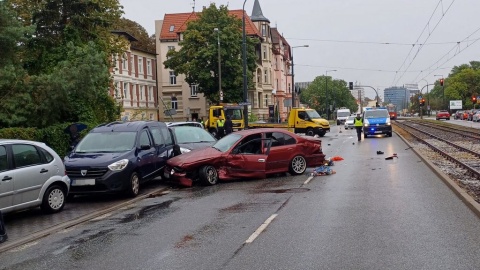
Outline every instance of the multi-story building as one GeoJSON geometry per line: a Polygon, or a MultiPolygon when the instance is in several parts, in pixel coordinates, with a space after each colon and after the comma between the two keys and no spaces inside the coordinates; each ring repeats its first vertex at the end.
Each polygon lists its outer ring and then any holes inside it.
{"type": "Polygon", "coordinates": [[[122,105],[123,109],[121,113],[122,119],[129,120],[158,120],[158,93],[156,83],[155,63],[156,59],[155,53],[145,51],[137,49],[131,43],[137,41],[134,37],[127,33],[122,31],[114,31],[114,33],[124,37],[128,41],[128,45],[122,55],[114,57],[115,64],[111,69],[111,73],[113,77],[113,86],[110,90],[110,94],[122,105]]]}
{"type": "Polygon", "coordinates": [[[273,67],[274,73],[273,80],[273,91],[272,91],[274,102],[273,102],[280,114],[279,117],[282,122],[287,119],[288,108],[292,106],[291,100],[292,96],[291,77],[290,69],[291,65],[290,46],[284,37],[279,32],[276,28],[271,28],[273,56],[273,67]]]}
{"type": "MultiPolygon", "coordinates": [[[[240,19],[245,15],[245,23],[246,35],[258,38],[260,42],[256,47],[257,65],[254,75],[255,85],[253,89],[248,89],[249,112],[257,116],[261,119],[267,119],[269,115],[269,106],[279,102],[281,112],[287,111],[284,105],[280,100],[288,96],[290,89],[288,85],[291,80],[289,76],[290,64],[290,47],[282,36],[270,28],[270,22],[263,14],[258,0],[255,1],[251,17],[242,10],[230,10],[230,14],[240,19]],[[274,88],[278,78],[280,87],[274,88]],[[275,62],[279,61],[277,73],[275,62]],[[277,49],[278,55],[274,53],[274,48],[277,49]]],[[[158,38],[156,44],[158,67],[157,75],[161,98],[165,105],[160,115],[160,119],[187,120],[206,118],[209,105],[203,94],[197,93],[197,85],[187,85],[184,75],[180,74],[176,76],[173,71],[165,68],[163,63],[166,59],[166,55],[169,50],[178,49],[180,41],[189,21],[197,19],[199,12],[165,14],[164,19],[155,21],[155,34],[158,38]],[[172,111],[174,115],[169,115],[172,111]]]]}
{"type": "Polygon", "coordinates": [[[393,87],[385,88],[384,93],[384,101],[387,103],[391,103],[395,105],[397,109],[397,111],[404,110],[408,108],[410,93],[409,89],[403,87],[391,86],[393,87]]]}

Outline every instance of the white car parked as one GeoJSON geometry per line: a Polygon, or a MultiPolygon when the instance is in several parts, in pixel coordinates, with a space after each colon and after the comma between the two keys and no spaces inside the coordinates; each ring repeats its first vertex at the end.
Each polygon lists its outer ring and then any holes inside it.
{"type": "Polygon", "coordinates": [[[24,140],[20,140],[0,139],[0,209],[2,213],[6,213],[40,206],[43,212],[52,213],[61,211],[65,205],[70,186],[70,180],[66,173],[65,167],[62,160],[55,151],[43,143],[24,140]]]}
{"type": "Polygon", "coordinates": [[[354,120],[355,116],[349,116],[346,120],[344,126],[345,129],[350,129],[348,128],[354,129],[354,120]]]}

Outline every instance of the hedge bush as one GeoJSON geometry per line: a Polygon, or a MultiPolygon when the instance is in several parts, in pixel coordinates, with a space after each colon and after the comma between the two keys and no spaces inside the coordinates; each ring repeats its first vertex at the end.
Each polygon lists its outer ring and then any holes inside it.
{"type": "MultiPolygon", "coordinates": [[[[72,123],[66,123],[62,124],[59,124],[40,129],[34,128],[6,128],[0,129],[0,138],[5,139],[18,139],[36,141],[43,142],[57,152],[60,157],[64,157],[70,149],[70,135],[66,131],[72,123]]],[[[83,138],[91,129],[97,125],[96,123],[82,123],[88,126],[86,129],[80,132],[80,138],[83,138]]]]}

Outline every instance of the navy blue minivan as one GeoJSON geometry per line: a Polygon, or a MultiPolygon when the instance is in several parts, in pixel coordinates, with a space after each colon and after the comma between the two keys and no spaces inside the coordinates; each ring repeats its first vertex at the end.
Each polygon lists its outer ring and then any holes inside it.
{"type": "Polygon", "coordinates": [[[88,133],[65,158],[64,162],[67,174],[71,180],[70,196],[81,194],[108,193],[115,193],[124,192],[133,197],[138,196],[140,184],[161,175],[167,160],[171,155],[174,143],[170,132],[165,123],[153,121],[133,121],[131,122],[114,122],[97,126],[88,133]]]}

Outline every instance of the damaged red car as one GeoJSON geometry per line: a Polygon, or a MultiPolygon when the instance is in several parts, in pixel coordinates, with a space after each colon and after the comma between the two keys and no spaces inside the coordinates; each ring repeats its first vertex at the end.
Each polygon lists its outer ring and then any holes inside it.
{"type": "Polygon", "coordinates": [[[303,174],[307,168],[323,164],[325,157],[322,151],[321,140],[313,137],[303,137],[282,129],[267,128],[263,129],[253,129],[236,132],[228,135],[218,141],[211,147],[191,151],[169,159],[164,171],[164,178],[185,186],[191,186],[197,182],[207,185],[214,185],[221,181],[225,181],[242,178],[257,179],[262,179],[271,174],[287,172],[293,175],[303,174]]]}

